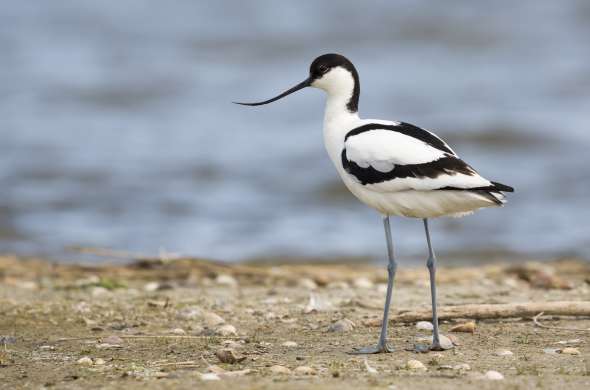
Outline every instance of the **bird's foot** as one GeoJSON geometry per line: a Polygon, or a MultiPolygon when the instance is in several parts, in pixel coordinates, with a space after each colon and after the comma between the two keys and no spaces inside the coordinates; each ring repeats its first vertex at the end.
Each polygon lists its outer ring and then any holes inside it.
{"type": "Polygon", "coordinates": [[[387,353],[391,353],[395,350],[392,346],[385,344],[379,344],[377,345],[358,348],[354,348],[353,351],[349,352],[349,354],[353,355],[370,354],[387,353]]]}
{"type": "Polygon", "coordinates": [[[443,351],[448,350],[454,348],[453,344],[447,345],[443,345],[442,346],[440,342],[435,342],[429,345],[421,344],[416,344],[414,347],[414,351],[418,353],[426,353],[432,351],[443,351]]]}

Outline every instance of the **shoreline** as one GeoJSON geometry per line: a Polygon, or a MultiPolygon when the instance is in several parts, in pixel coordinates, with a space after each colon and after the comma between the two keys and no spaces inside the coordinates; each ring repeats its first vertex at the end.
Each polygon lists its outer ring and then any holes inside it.
{"type": "MultiPolygon", "coordinates": [[[[345,353],[354,347],[374,342],[378,333],[387,274],[382,266],[373,264],[231,264],[195,259],[143,259],[127,264],[84,265],[55,263],[45,259],[0,255],[0,336],[6,341],[6,350],[0,353],[0,388],[37,387],[82,388],[87,387],[145,389],[174,388],[241,388],[316,389],[388,388],[447,389],[498,386],[496,381],[485,378],[489,370],[501,372],[503,384],[525,389],[539,387],[583,388],[590,382],[590,333],[539,328],[529,317],[488,319],[456,318],[441,321],[441,331],[457,343],[453,350],[419,355],[409,350],[418,339],[428,336],[428,331],[418,329],[414,321],[402,322],[395,317],[412,310],[429,310],[428,276],[425,267],[401,267],[396,278],[389,339],[397,351],[387,355],[352,356],[345,353]],[[474,320],[474,333],[450,332],[454,326],[474,320]],[[572,354],[562,352],[571,347],[572,354]]],[[[558,301],[587,301],[590,294],[590,263],[564,259],[550,262],[496,263],[478,266],[441,266],[437,275],[441,310],[459,305],[494,304],[558,301]]],[[[540,319],[548,326],[590,328],[590,317],[554,315],[540,319]]]]}

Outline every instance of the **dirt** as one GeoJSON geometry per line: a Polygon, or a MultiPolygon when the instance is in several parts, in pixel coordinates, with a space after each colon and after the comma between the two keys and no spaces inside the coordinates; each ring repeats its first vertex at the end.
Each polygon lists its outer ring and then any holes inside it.
{"type": "MultiPolygon", "coordinates": [[[[414,323],[391,323],[389,337],[395,353],[361,356],[347,354],[355,347],[372,344],[378,337],[386,276],[383,266],[366,264],[228,265],[192,259],[170,261],[144,260],[125,265],[86,266],[55,264],[44,260],[0,256],[0,388],[58,388],[153,389],[158,388],[313,389],[455,389],[459,388],[570,389],[590,388],[589,318],[541,317],[544,325],[587,329],[579,332],[535,327],[530,318],[476,321],[475,333],[450,333],[450,328],[470,318],[441,322],[442,333],[451,337],[457,345],[452,350],[422,354],[412,352],[417,339],[428,336],[428,330],[418,330],[414,323]],[[488,370],[498,371],[505,378],[497,381],[484,378],[488,370]],[[409,359],[423,362],[425,369],[407,369],[409,359]],[[224,335],[220,335],[222,325],[232,325],[237,333],[224,335]],[[340,332],[329,331],[332,324],[346,318],[340,332]],[[288,368],[291,373],[274,373],[275,364],[288,368]],[[498,350],[510,350],[513,355],[498,356],[498,350]],[[470,369],[457,369],[459,364],[468,364],[470,369]],[[558,353],[569,347],[574,354],[558,353]],[[233,351],[215,354],[224,347],[233,351]],[[234,363],[221,363],[219,356],[234,363]],[[220,380],[205,380],[212,375],[220,380]]],[[[562,260],[543,264],[529,263],[516,267],[503,263],[479,267],[443,268],[438,272],[440,305],[589,300],[590,265],[582,261],[562,260]]],[[[431,303],[426,269],[402,268],[397,274],[392,312],[428,308],[431,303]]]]}

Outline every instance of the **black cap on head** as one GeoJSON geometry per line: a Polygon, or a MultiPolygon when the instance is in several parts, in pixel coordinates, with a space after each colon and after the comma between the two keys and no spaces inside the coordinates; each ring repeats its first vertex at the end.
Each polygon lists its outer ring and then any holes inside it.
{"type": "Polygon", "coordinates": [[[233,102],[242,105],[255,106],[267,104],[273,102],[304,88],[310,86],[314,80],[320,79],[323,75],[327,73],[332,69],[337,67],[341,67],[349,71],[352,75],[354,79],[354,90],[349,102],[347,104],[347,109],[352,112],[358,111],[358,102],[360,91],[360,87],[358,74],[353,64],[345,57],[338,54],[331,53],[322,55],[316,58],[310,66],[309,72],[309,76],[307,79],[286,91],[275,97],[262,102],[248,103],[233,102]]]}

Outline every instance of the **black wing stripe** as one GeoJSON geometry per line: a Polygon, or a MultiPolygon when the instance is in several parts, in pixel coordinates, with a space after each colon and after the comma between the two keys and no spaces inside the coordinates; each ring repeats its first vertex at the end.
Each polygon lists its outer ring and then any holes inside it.
{"type": "Polygon", "coordinates": [[[419,140],[437,149],[453,155],[455,154],[440,138],[429,132],[416,126],[404,122],[400,122],[399,125],[390,125],[374,123],[367,124],[354,129],[348,132],[345,137],[345,142],[349,137],[373,130],[387,130],[394,131],[419,140]]]}
{"type": "Polygon", "coordinates": [[[344,169],[358,180],[363,185],[379,183],[392,180],[411,177],[420,178],[435,178],[442,175],[464,174],[472,176],[476,173],[470,166],[460,159],[453,156],[447,156],[431,162],[418,164],[394,165],[394,168],[388,172],[381,172],[370,166],[366,168],[360,166],[353,161],[348,161],[345,148],[341,154],[341,158],[344,169]]]}

